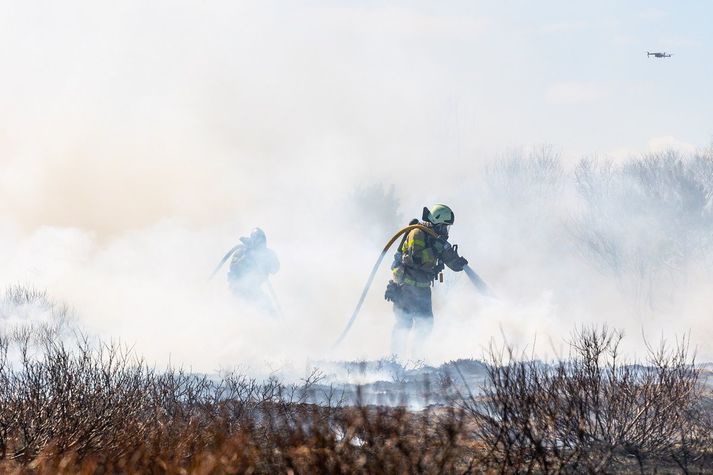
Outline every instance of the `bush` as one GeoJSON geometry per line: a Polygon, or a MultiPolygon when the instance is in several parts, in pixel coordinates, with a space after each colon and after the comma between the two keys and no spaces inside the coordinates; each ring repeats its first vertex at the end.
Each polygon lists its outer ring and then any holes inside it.
{"type": "Polygon", "coordinates": [[[482,396],[466,398],[466,409],[478,423],[472,436],[483,443],[485,455],[479,460],[482,464],[502,472],[528,472],[607,473],[624,471],[638,465],[642,471],[657,467],[676,466],[686,471],[710,463],[711,429],[699,379],[700,373],[689,356],[685,341],[669,352],[663,344],[657,351],[651,350],[649,365],[625,364],[619,354],[620,333],[603,328],[578,330],[570,344],[573,355],[552,364],[517,358],[511,348],[490,351],[489,382],[482,396]]]}
{"type": "Polygon", "coordinates": [[[307,473],[349,473],[404,472],[417,467],[420,473],[453,472],[464,456],[458,440],[464,419],[455,408],[435,409],[413,414],[406,409],[362,405],[343,407],[335,395],[321,395],[320,400],[333,402],[322,405],[308,403],[320,375],[315,371],[299,385],[285,385],[274,379],[260,382],[238,374],[226,374],[218,379],[172,370],[157,372],[123,348],[113,345],[92,346],[87,339],[80,339],[73,348],[46,340],[40,358],[30,358],[24,342],[20,342],[21,362],[13,365],[8,360],[9,339],[0,340],[0,470],[23,468],[44,473],[73,473],[80,470],[120,471],[129,473],[195,471],[206,473],[241,472],[271,473],[293,471],[307,473]]]}
{"type": "MultiPolygon", "coordinates": [[[[157,371],[122,346],[93,343],[84,336],[73,341],[25,332],[21,339],[0,331],[0,471],[22,473],[289,473],[355,473],[610,472],[677,468],[687,471],[701,470],[713,463],[712,403],[685,340],[669,350],[665,345],[651,351],[646,365],[623,361],[619,353],[620,333],[603,328],[578,330],[570,342],[571,354],[550,364],[517,356],[512,348],[492,349],[486,365],[465,359],[443,365],[440,379],[424,386],[440,395],[441,403],[418,410],[365,404],[358,386],[356,402],[345,404],[344,389],[324,384],[316,369],[298,384],[285,384],[273,378],[262,382],[234,372],[212,377],[171,369],[157,371]],[[469,376],[484,370],[487,378],[477,393],[462,394],[469,376]],[[463,385],[452,380],[460,374],[463,385]]],[[[407,385],[406,369],[396,377],[407,385]]],[[[427,367],[412,370],[425,378],[427,367]]],[[[16,292],[20,303],[39,298],[26,298],[16,292]]]]}
{"type": "Polygon", "coordinates": [[[646,156],[617,166],[611,163],[587,159],[580,162],[574,172],[577,189],[585,204],[578,219],[575,234],[585,255],[604,268],[616,274],[628,272],[644,277],[654,276],[661,271],[683,269],[694,254],[710,249],[713,241],[713,155],[696,155],[684,157],[672,152],[646,156]]]}

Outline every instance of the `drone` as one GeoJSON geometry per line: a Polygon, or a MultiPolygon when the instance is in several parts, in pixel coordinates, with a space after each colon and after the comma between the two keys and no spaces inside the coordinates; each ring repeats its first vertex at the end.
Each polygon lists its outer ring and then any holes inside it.
{"type": "Polygon", "coordinates": [[[664,52],[648,52],[647,50],[647,57],[653,56],[656,58],[667,58],[672,56],[672,54],[664,52]]]}

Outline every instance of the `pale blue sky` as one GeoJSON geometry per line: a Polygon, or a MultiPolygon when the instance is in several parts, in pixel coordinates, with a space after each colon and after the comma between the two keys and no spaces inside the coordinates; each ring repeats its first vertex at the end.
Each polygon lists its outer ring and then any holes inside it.
{"type": "Polygon", "coordinates": [[[378,2],[173,0],[106,2],[89,0],[0,2],[0,58],[5,70],[0,77],[0,146],[4,157],[60,158],[67,149],[81,147],[90,156],[111,155],[120,146],[137,155],[158,143],[169,144],[191,161],[195,151],[214,146],[214,155],[236,157],[241,172],[263,168],[267,174],[288,155],[293,164],[303,160],[331,182],[333,172],[350,178],[379,169],[379,178],[397,182],[406,162],[418,170],[437,159],[456,164],[516,148],[549,142],[572,159],[593,154],[622,157],[672,145],[687,150],[710,146],[713,135],[713,96],[707,92],[713,81],[713,34],[709,26],[713,13],[713,1],[530,1],[378,2]],[[646,57],[646,50],[667,50],[675,56],[663,60],[646,57]]]}
{"type": "Polygon", "coordinates": [[[439,94],[445,107],[452,107],[461,141],[474,138],[497,149],[547,141],[571,153],[623,155],[678,142],[695,147],[709,146],[713,137],[713,95],[707,93],[713,81],[713,34],[709,24],[713,16],[713,3],[702,1],[601,1],[597,2],[547,1],[467,2],[342,2],[343,9],[352,11],[354,34],[377,57],[390,53],[403,73],[406,68],[397,60],[407,58],[416,70],[435,79],[422,89],[423,94],[439,94]],[[675,56],[663,60],[646,57],[645,51],[671,51],[675,56]]]}
{"type": "MultiPolygon", "coordinates": [[[[486,17],[492,15],[495,30],[492,45],[495,54],[513,59],[503,68],[492,67],[503,72],[509,91],[496,89],[503,94],[514,93],[530,121],[521,125],[521,137],[531,140],[545,139],[568,148],[583,151],[607,151],[619,148],[641,148],[653,137],[670,136],[696,146],[707,146],[713,136],[713,100],[708,92],[713,79],[713,63],[707,59],[713,56],[710,21],[713,16],[713,3],[701,1],[659,2],[644,1],[556,2],[499,2],[498,6],[484,9],[486,17]],[[674,56],[665,60],[649,58],[643,53],[647,51],[673,51],[674,56]]],[[[478,51],[489,48],[486,44],[477,46],[478,51]]]]}
{"type": "Polygon", "coordinates": [[[622,1],[576,2],[562,0],[543,2],[520,1],[400,2],[323,2],[273,3],[272,15],[284,18],[290,32],[307,39],[307,47],[340,69],[374,87],[348,91],[361,97],[366,103],[383,94],[385,99],[366,111],[372,116],[380,116],[379,106],[386,108],[402,93],[402,100],[413,107],[408,120],[413,120],[416,109],[427,110],[433,122],[421,124],[435,140],[433,154],[447,150],[443,143],[458,143],[448,153],[468,155],[549,142],[571,157],[595,154],[620,157],[672,146],[688,150],[709,146],[713,138],[713,100],[707,90],[713,82],[713,33],[709,27],[713,14],[713,3],[702,1],[622,1]],[[645,51],[671,51],[675,56],[663,60],[646,57],[645,51]]]}

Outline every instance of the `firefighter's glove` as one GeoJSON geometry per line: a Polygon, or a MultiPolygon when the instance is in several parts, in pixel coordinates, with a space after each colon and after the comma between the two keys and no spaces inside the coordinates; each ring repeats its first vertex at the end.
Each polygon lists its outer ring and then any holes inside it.
{"type": "Polygon", "coordinates": [[[384,297],[386,301],[395,302],[398,298],[400,291],[398,284],[393,281],[389,281],[387,285],[384,297]]]}
{"type": "Polygon", "coordinates": [[[449,245],[440,253],[440,260],[446,264],[449,268],[453,269],[452,263],[459,257],[456,248],[447,243],[445,243],[449,245]]]}
{"type": "Polygon", "coordinates": [[[453,270],[459,272],[457,271],[462,271],[464,268],[468,263],[467,259],[461,256],[458,256],[451,264],[449,267],[453,270]]]}
{"type": "Polygon", "coordinates": [[[457,251],[456,246],[450,246],[442,252],[441,257],[442,261],[451,269],[455,271],[462,271],[464,267],[468,264],[468,261],[464,258],[458,255],[457,251]]]}

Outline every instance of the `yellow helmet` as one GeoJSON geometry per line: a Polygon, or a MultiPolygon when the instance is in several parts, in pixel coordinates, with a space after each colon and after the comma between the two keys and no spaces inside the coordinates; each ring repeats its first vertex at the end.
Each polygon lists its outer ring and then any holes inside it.
{"type": "Polygon", "coordinates": [[[454,224],[454,214],[450,207],[443,204],[436,204],[430,208],[424,207],[423,212],[423,220],[431,223],[435,225],[443,224],[448,225],[454,224]]]}

